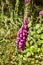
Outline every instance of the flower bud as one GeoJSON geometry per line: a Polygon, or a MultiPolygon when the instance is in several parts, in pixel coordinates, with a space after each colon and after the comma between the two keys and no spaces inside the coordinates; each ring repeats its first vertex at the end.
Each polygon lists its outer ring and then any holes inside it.
{"type": "Polygon", "coordinates": [[[39,14],[41,16],[43,16],[43,11],[40,11],[39,14]]]}
{"type": "Polygon", "coordinates": [[[30,0],[24,0],[24,3],[26,3],[30,2],[30,0]]]}
{"type": "Polygon", "coordinates": [[[19,43],[20,39],[18,36],[16,39],[16,43],[19,43]]]}

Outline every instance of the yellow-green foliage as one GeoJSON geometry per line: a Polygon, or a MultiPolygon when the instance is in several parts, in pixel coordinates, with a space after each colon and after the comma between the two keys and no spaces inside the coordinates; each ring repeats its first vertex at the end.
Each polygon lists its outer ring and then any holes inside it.
{"type": "Polygon", "coordinates": [[[42,3],[41,0],[37,0],[39,1],[38,2],[40,1],[40,3],[40,4],[37,5],[36,2],[32,2],[35,0],[31,0],[31,2],[28,7],[29,7],[28,10],[29,15],[28,22],[28,36],[26,42],[25,48],[23,52],[24,53],[20,53],[20,51],[16,49],[16,45],[15,41],[18,29],[20,28],[23,22],[24,13],[25,5],[23,0],[0,0],[0,65],[43,65],[43,17],[40,17],[38,14],[39,11],[42,10],[43,10],[43,7],[39,5],[41,4],[41,2],[43,6],[43,0],[42,1],[42,3]]]}

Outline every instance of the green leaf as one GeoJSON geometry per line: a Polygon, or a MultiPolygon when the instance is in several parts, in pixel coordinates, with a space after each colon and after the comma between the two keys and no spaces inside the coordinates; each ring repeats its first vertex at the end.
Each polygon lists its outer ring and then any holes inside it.
{"type": "Polygon", "coordinates": [[[27,39],[27,41],[30,41],[31,40],[29,36],[27,39]]]}
{"type": "Polygon", "coordinates": [[[39,29],[40,25],[41,24],[36,24],[35,28],[38,29],[39,29]]]}
{"type": "Polygon", "coordinates": [[[30,48],[32,52],[37,52],[37,46],[35,45],[33,46],[30,47],[30,48]]]}
{"type": "Polygon", "coordinates": [[[30,48],[27,48],[27,49],[22,52],[24,53],[28,53],[26,52],[30,51],[30,48]]]}
{"type": "Polygon", "coordinates": [[[26,56],[28,57],[31,56],[31,53],[29,52],[28,51],[26,56]]]}
{"type": "Polygon", "coordinates": [[[34,44],[33,43],[32,39],[30,42],[30,45],[34,44]]]}
{"type": "Polygon", "coordinates": [[[26,47],[29,47],[29,42],[26,42],[26,47]]]}
{"type": "Polygon", "coordinates": [[[43,39],[43,34],[42,35],[41,33],[40,38],[43,39]]]}
{"type": "Polygon", "coordinates": [[[28,25],[28,27],[31,27],[32,23],[31,20],[28,25]]]}
{"type": "Polygon", "coordinates": [[[41,29],[38,29],[37,32],[38,34],[41,33],[41,29]]]}
{"type": "Polygon", "coordinates": [[[38,45],[43,44],[43,40],[38,40],[37,43],[40,44],[38,45]]]}

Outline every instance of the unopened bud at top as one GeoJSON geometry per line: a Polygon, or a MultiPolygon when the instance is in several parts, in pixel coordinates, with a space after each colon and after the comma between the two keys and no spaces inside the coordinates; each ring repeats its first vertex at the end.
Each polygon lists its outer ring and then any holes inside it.
{"type": "Polygon", "coordinates": [[[31,1],[32,0],[24,0],[24,3],[27,3],[31,1]]]}
{"type": "Polygon", "coordinates": [[[41,16],[43,16],[43,11],[40,11],[39,14],[41,16]]]}

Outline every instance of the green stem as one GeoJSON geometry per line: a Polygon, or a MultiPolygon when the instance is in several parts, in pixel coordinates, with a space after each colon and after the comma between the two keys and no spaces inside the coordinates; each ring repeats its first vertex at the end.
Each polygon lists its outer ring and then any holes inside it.
{"type": "Polygon", "coordinates": [[[19,0],[16,0],[15,9],[15,17],[19,16],[18,15],[18,10],[19,4],[19,0]]]}

